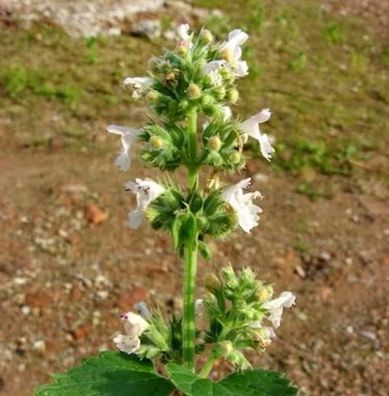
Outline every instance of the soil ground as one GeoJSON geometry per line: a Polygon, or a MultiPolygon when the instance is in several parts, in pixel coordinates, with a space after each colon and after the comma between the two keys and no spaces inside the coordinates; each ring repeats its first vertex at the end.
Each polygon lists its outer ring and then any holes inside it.
{"type": "MultiPolygon", "coordinates": [[[[261,159],[253,158],[240,176],[225,178],[232,182],[246,176],[254,177],[254,187],[263,193],[261,225],[249,236],[238,231],[230,240],[214,243],[214,260],[200,263],[198,296],[202,294],[203,275],[231,262],[236,268],[251,266],[264,281],[274,284],[276,291],[290,290],[297,294],[297,307],[286,312],[276,338],[266,354],[251,357],[256,366],[284,371],[309,395],[387,395],[389,380],[386,373],[388,319],[387,314],[388,244],[387,133],[384,125],[388,117],[386,22],[371,26],[382,2],[366,2],[362,13],[355,7],[339,13],[340,2],[299,2],[300,6],[274,1],[255,8],[250,1],[229,3],[223,10],[225,17],[205,22],[221,35],[232,26],[244,26],[254,38],[245,55],[253,62],[251,79],[242,82],[242,97],[238,110],[243,116],[269,103],[275,115],[265,130],[275,136],[280,154],[271,167],[261,159]],[[239,3],[245,15],[235,15],[239,3]]],[[[2,310],[0,329],[0,396],[29,396],[36,385],[47,382],[51,373],[61,372],[101,349],[112,348],[111,338],[121,327],[118,316],[140,300],[159,305],[165,313],[179,310],[182,270],[166,234],[153,232],[146,224],[136,231],[128,230],[125,217],[135,202],[123,189],[124,183],[135,177],[152,176],[153,171],[136,159],[128,174],[119,173],[112,164],[119,143],[104,134],[104,126],[110,122],[140,126],[146,119],[144,105],[131,103],[128,93],[118,90],[122,77],[141,74],[151,53],[158,54],[161,43],[123,36],[87,42],[69,38],[58,28],[37,23],[25,32],[14,22],[1,25],[0,40],[0,138],[0,301],[2,310]]],[[[200,1],[200,7],[222,7],[219,1],[200,1]]]]}

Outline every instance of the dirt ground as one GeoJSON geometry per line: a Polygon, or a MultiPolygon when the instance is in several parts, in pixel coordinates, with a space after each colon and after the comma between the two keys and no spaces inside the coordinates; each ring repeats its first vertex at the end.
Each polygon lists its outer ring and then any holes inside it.
{"type": "MultiPolygon", "coordinates": [[[[124,183],[134,177],[150,176],[151,171],[136,159],[128,175],[118,172],[112,164],[118,145],[104,134],[105,119],[97,112],[91,115],[90,139],[93,150],[71,150],[60,140],[52,140],[48,147],[25,148],[13,134],[15,108],[7,114],[0,112],[0,296],[1,310],[0,333],[0,396],[28,396],[36,385],[47,382],[51,373],[62,372],[78,363],[83,357],[113,346],[111,338],[122,327],[118,316],[140,300],[159,305],[166,314],[181,309],[180,295],[182,270],[180,261],[173,254],[167,234],[153,232],[146,224],[134,232],[126,227],[127,213],[135,202],[123,189],[124,183]]],[[[273,170],[261,160],[250,160],[246,170],[230,181],[250,176],[264,196],[261,206],[264,210],[259,227],[250,236],[238,231],[230,240],[215,243],[213,262],[200,261],[198,295],[201,296],[203,275],[231,262],[236,268],[249,265],[264,281],[274,284],[276,291],[291,290],[297,295],[297,307],[286,312],[276,340],[265,355],[251,357],[256,366],[282,370],[302,389],[304,395],[365,396],[386,396],[389,388],[389,378],[386,374],[388,345],[387,286],[389,259],[388,243],[389,231],[386,179],[377,176],[377,168],[388,159],[381,151],[372,162],[366,162],[363,178],[317,175],[321,185],[332,191],[329,197],[312,200],[296,191],[298,177],[273,170]]],[[[50,125],[51,107],[42,110],[42,125],[50,125]]],[[[137,120],[144,109],[138,108],[129,117],[137,120]]],[[[30,126],[26,122],[23,133],[27,134],[30,126]]]]}

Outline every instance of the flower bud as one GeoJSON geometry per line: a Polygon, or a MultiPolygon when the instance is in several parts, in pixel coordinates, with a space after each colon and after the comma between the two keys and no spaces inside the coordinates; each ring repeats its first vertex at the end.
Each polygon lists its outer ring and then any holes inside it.
{"type": "Polygon", "coordinates": [[[226,285],[229,287],[234,289],[235,288],[238,286],[238,281],[235,273],[234,270],[231,265],[228,266],[223,268],[221,272],[221,274],[226,285]]]}
{"type": "Polygon", "coordinates": [[[232,163],[234,164],[238,164],[241,160],[241,155],[238,151],[234,151],[234,152],[230,154],[229,158],[232,163]]]}
{"type": "Polygon", "coordinates": [[[146,97],[149,102],[154,103],[156,102],[159,97],[159,94],[155,91],[152,90],[148,92],[146,97]]]}
{"type": "Polygon", "coordinates": [[[239,93],[237,89],[233,89],[228,92],[228,101],[232,104],[236,104],[239,99],[239,93]]]}
{"type": "Polygon", "coordinates": [[[222,145],[222,142],[218,136],[212,136],[208,141],[207,146],[210,151],[219,151],[222,145]]]}
{"type": "Polygon", "coordinates": [[[184,41],[180,41],[177,46],[177,51],[181,56],[185,56],[188,52],[188,46],[186,42],[184,41]]]}
{"type": "Polygon", "coordinates": [[[263,303],[271,298],[273,294],[273,288],[270,286],[265,286],[258,291],[257,295],[259,302],[263,303]]]}
{"type": "Polygon", "coordinates": [[[214,38],[214,37],[211,32],[207,29],[202,29],[202,31],[200,33],[200,38],[204,43],[209,44],[213,42],[214,38]]]}
{"type": "Polygon", "coordinates": [[[175,82],[177,78],[177,73],[175,71],[172,71],[168,72],[165,76],[165,80],[164,78],[165,83],[169,84],[175,82]]]}
{"type": "Polygon", "coordinates": [[[213,104],[213,99],[211,95],[205,94],[207,95],[203,95],[202,100],[203,107],[204,106],[208,106],[213,104]]]}
{"type": "Polygon", "coordinates": [[[207,275],[205,279],[205,285],[207,290],[209,291],[213,291],[221,287],[221,283],[219,279],[214,273],[211,273],[207,275]]]}
{"type": "Polygon", "coordinates": [[[228,340],[226,340],[219,343],[220,351],[223,358],[228,358],[228,357],[232,352],[234,349],[232,342],[228,340]]]}
{"type": "Polygon", "coordinates": [[[251,368],[251,364],[250,363],[245,357],[242,352],[241,352],[237,350],[233,350],[230,355],[229,354],[228,360],[241,370],[245,370],[251,368]]]}
{"type": "Polygon", "coordinates": [[[158,136],[155,135],[150,137],[149,142],[152,148],[157,150],[161,148],[163,146],[163,142],[161,138],[158,136]]]}
{"type": "Polygon", "coordinates": [[[182,100],[179,104],[179,109],[183,111],[184,111],[188,108],[189,104],[188,100],[182,100]]]}
{"type": "Polygon", "coordinates": [[[215,97],[216,95],[217,99],[221,100],[225,98],[226,94],[226,88],[225,90],[224,86],[220,86],[216,88],[215,87],[214,93],[215,91],[215,97]]]}
{"type": "Polygon", "coordinates": [[[192,99],[196,99],[200,97],[202,92],[200,87],[196,84],[195,83],[191,83],[188,88],[187,90],[188,96],[192,99]]]}
{"type": "Polygon", "coordinates": [[[226,82],[232,83],[234,80],[234,76],[230,68],[225,67],[221,69],[220,69],[219,73],[223,78],[225,81],[226,82]]]}

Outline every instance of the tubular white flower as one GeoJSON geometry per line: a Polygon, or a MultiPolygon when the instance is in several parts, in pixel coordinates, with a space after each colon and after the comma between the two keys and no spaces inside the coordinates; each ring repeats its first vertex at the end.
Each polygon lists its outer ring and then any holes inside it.
{"type": "Polygon", "coordinates": [[[247,178],[234,185],[223,190],[222,195],[223,200],[231,205],[236,212],[238,217],[238,222],[240,226],[245,232],[250,233],[251,229],[258,225],[259,215],[257,214],[262,213],[262,209],[258,206],[253,204],[253,199],[261,196],[260,192],[245,193],[243,192],[250,184],[252,178],[247,178]]]}
{"type": "Polygon", "coordinates": [[[289,308],[293,306],[296,298],[294,294],[288,291],[282,293],[278,298],[271,300],[263,304],[263,307],[268,310],[269,316],[269,320],[271,321],[274,328],[279,328],[284,307],[285,308],[289,308]]]}
{"type": "Polygon", "coordinates": [[[146,77],[128,77],[124,79],[123,84],[125,86],[130,86],[133,88],[133,92],[132,97],[136,100],[141,98],[141,97],[145,95],[146,91],[148,90],[152,83],[152,78],[146,77]]]}
{"type": "Polygon", "coordinates": [[[271,157],[275,150],[272,146],[271,140],[267,134],[262,134],[258,125],[267,121],[271,118],[271,113],[270,109],[263,109],[261,112],[251,117],[242,123],[241,127],[247,141],[248,136],[252,137],[259,142],[262,155],[269,161],[271,160],[271,157]]]}
{"type": "Polygon", "coordinates": [[[122,315],[121,318],[124,322],[124,326],[126,333],[125,335],[121,335],[116,336],[113,340],[119,350],[128,354],[135,353],[139,348],[141,344],[139,337],[141,336],[144,331],[146,331],[149,325],[141,316],[132,312],[127,313],[122,315]]]}
{"type": "Polygon", "coordinates": [[[178,37],[180,41],[179,44],[183,45],[189,48],[192,47],[191,36],[189,33],[190,28],[189,24],[181,24],[177,27],[176,32],[178,37]]]}
{"type": "Polygon", "coordinates": [[[248,34],[240,29],[235,29],[228,34],[228,40],[224,42],[221,46],[220,50],[230,65],[232,70],[236,77],[242,77],[248,74],[248,67],[247,62],[241,60],[242,52],[241,46],[246,42],[248,38],[248,34]]]}
{"type": "Polygon", "coordinates": [[[130,181],[125,186],[127,191],[132,191],[136,196],[137,205],[136,209],[129,213],[128,219],[130,228],[135,229],[139,227],[144,217],[144,212],[152,201],[155,199],[165,191],[165,188],[151,179],[147,179],[143,180],[138,178],[134,181],[130,181]]]}
{"type": "Polygon", "coordinates": [[[127,171],[131,164],[130,149],[133,142],[142,130],[134,128],[129,128],[117,125],[111,124],[106,129],[108,133],[119,135],[121,138],[122,147],[121,151],[117,157],[115,161],[115,165],[119,167],[119,169],[123,171],[127,171]]]}
{"type": "Polygon", "coordinates": [[[149,325],[146,320],[142,318],[143,317],[131,311],[124,314],[120,317],[124,322],[124,327],[128,336],[139,337],[149,326],[149,325]]]}

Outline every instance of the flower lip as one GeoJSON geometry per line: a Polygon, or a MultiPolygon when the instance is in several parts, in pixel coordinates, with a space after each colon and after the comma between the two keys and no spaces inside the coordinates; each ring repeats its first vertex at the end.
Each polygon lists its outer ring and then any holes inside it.
{"type": "Polygon", "coordinates": [[[259,142],[262,155],[270,162],[272,155],[275,151],[272,145],[270,137],[266,134],[262,134],[259,127],[259,124],[266,122],[270,119],[271,115],[270,109],[266,108],[255,115],[249,118],[241,124],[241,128],[246,141],[248,136],[253,138],[259,142]]]}
{"type": "Polygon", "coordinates": [[[121,138],[122,149],[121,150],[115,161],[115,165],[122,171],[127,171],[131,164],[131,160],[130,151],[132,144],[141,132],[141,130],[136,128],[130,128],[113,124],[108,125],[106,129],[108,133],[119,135],[121,138]]]}
{"type": "Polygon", "coordinates": [[[280,294],[280,296],[263,304],[263,307],[268,310],[269,314],[269,318],[274,328],[278,328],[280,326],[282,314],[284,308],[289,308],[295,305],[295,300],[296,298],[294,294],[288,291],[287,291],[280,294]]]}
{"type": "Polygon", "coordinates": [[[232,208],[236,211],[239,225],[245,232],[250,233],[251,229],[258,225],[259,214],[263,212],[261,208],[253,203],[253,199],[263,197],[259,191],[245,193],[242,191],[249,187],[252,178],[247,178],[242,180],[236,184],[228,187],[223,190],[222,195],[223,200],[232,206],[232,208]]]}

